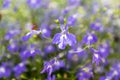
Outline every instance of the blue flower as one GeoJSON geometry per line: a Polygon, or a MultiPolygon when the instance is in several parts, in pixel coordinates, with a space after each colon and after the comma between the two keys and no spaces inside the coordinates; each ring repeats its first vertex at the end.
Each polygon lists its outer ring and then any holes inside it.
{"type": "Polygon", "coordinates": [[[20,56],[22,60],[25,60],[30,57],[34,57],[37,53],[40,54],[42,52],[38,49],[35,49],[34,45],[30,45],[30,48],[28,49],[26,49],[20,52],[20,56]]]}
{"type": "Polygon", "coordinates": [[[9,8],[11,4],[11,0],[3,0],[3,6],[2,4],[3,8],[9,8]]]}
{"type": "Polygon", "coordinates": [[[76,18],[73,16],[69,16],[67,19],[67,25],[70,26],[74,26],[76,21],[76,18]]]}
{"type": "Polygon", "coordinates": [[[9,77],[11,73],[10,67],[9,69],[5,63],[3,63],[0,67],[0,78],[5,77],[9,77]]]}
{"type": "Polygon", "coordinates": [[[30,8],[39,8],[41,4],[41,0],[27,0],[27,4],[28,4],[30,8]]]}
{"type": "Polygon", "coordinates": [[[89,80],[92,76],[93,78],[93,74],[92,67],[91,65],[87,65],[79,69],[78,74],[77,72],[77,76],[76,74],[78,80],[89,80]]]}
{"type": "Polygon", "coordinates": [[[44,49],[44,52],[47,53],[51,53],[57,50],[55,48],[53,45],[49,44],[47,44],[44,49]]]}
{"type": "Polygon", "coordinates": [[[26,50],[20,53],[21,60],[22,58],[24,60],[30,57],[34,57],[37,53],[41,53],[41,51],[37,49],[34,50],[34,49],[30,50],[26,50]]]}
{"type": "Polygon", "coordinates": [[[51,30],[49,28],[47,24],[42,24],[40,29],[41,31],[41,37],[46,38],[50,38],[51,34],[51,30]]]}
{"type": "Polygon", "coordinates": [[[88,45],[90,45],[97,42],[97,40],[98,40],[96,35],[92,33],[87,33],[83,38],[82,42],[88,45]]]}
{"type": "Polygon", "coordinates": [[[99,64],[102,60],[102,58],[98,50],[96,50],[92,48],[90,48],[91,52],[93,53],[92,62],[92,63],[96,63],[96,65],[100,65],[99,64]]]}
{"type": "Polygon", "coordinates": [[[44,69],[40,72],[43,73],[47,72],[49,77],[50,75],[51,77],[52,72],[53,72],[60,69],[61,68],[65,66],[64,62],[61,60],[57,60],[57,58],[50,60],[49,62],[47,61],[44,62],[44,69]]]}
{"type": "Polygon", "coordinates": [[[41,31],[39,30],[32,30],[24,36],[22,38],[23,41],[26,41],[34,35],[36,35],[40,34],[41,31]]]}
{"type": "Polygon", "coordinates": [[[53,39],[52,43],[54,44],[58,44],[58,47],[61,49],[65,49],[65,48],[67,45],[72,46],[74,46],[75,45],[77,41],[76,40],[76,36],[70,33],[68,33],[67,29],[68,31],[68,26],[64,27],[66,26],[61,25],[61,27],[60,27],[62,31],[61,33],[54,34],[56,35],[53,37],[53,39]]]}
{"type": "MultiPolygon", "coordinates": [[[[26,41],[34,35],[39,35],[41,33],[40,37],[41,36],[43,38],[49,38],[51,35],[51,31],[46,24],[42,24],[40,29],[38,30],[33,30],[35,29],[31,30],[29,31],[31,32],[29,32],[24,36],[22,38],[23,41],[26,41]]],[[[33,28],[34,28],[34,27],[33,26],[33,28]]]]}
{"type": "Polygon", "coordinates": [[[18,42],[14,40],[15,41],[11,40],[10,45],[8,45],[7,49],[11,52],[17,52],[19,49],[18,42]]]}
{"type": "Polygon", "coordinates": [[[55,78],[55,75],[51,75],[53,76],[48,76],[46,80],[55,80],[56,76],[55,78]]]}
{"type": "Polygon", "coordinates": [[[101,21],[94,21],[96,22],[92,22],[90,25],[90,28],[96,31],[101,31],[99,32],[103,31],[103,25],[99,22],[101,21]]]}
{"type": "Polygon", "coordinates": [[[71,5],[75,6],[80,4],[81,0],[68,0],[69,5],[71,5]]]}
{"type": "Polygon", "coordinates": [[[20,34],[20,30],[18,30],[14,29],[16,30],[10,30],[6,33],[4,37],[6,39],[4,40],[9,40],[13,38],[17,35],[20,34]]]}
{"type": "Polygon", "coordinates": [[[21,75],[22,73],[26,71],[26,67],[24,62],[22,62],[18,64],[13,68],[14,74],[15,72],[15,77],[17,77],[21,75]]]}
{"type": "Polygon", "coordinates": [[[110,51],[110,47],[109,42],[105,42],[99,46],[98,47],[99,52],[101,56],[105,58],[109,55],[110,51]]]}
{"type": "Polygon", "coordinates": [[[84,57],[85,60],[86,52],[84,49],[83,50],[81,44],[77,44],[79,45],[73,47],[73,48],[68,51],[67,57],[70,62],[70,60],[75,61],[79,61],[79,59],[82,59],[84,57]]]}
{"type": "Polygon", "coordinates": [[[116,63],[111,66],[113,67],[111,67],[109,72],[107,72],[105,76],[100,77],[100,79],[98,80],[119,80],[120,78],[120,63],[118,62],[116,62],[116,63]]]}

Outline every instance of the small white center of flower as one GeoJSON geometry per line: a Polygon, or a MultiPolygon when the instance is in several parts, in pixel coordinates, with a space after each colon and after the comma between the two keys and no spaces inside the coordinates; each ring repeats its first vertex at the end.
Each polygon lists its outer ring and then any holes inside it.
{"type": "Polygon", "coordinates": [[[4,67],[0,67],[0,73],[5,73],[5,68],[4,67]]]}
{"type": "Polygon", "coordinates": [[[56,60],[54,64],[56,65],[60,65],[61,64],[57,61],[56,60]]]}
{"type": "Polygon", "coordinates": [[[98,54],[94,54],[94,55],[98,60],[99,55],[98,54]]]}
{"type": "Polygon", "coordinates": [[[90,34],[88,37],[88,40],[92,40],[93,38],[90,34]]]}
{"type": "Polygon", "coordinates": [[[100,25],[100,23],[98,22],[95,24],[98,28],[100,25]]]}
{"type": "Polygon", "coordinates": [[[50,65],[48,65],[47,69],[52,68],[52,66],[50,65]]]}
{"type": "Polygon", "coordinates": [[[105,49],[103,48],[102,47],[100,51],[102,52],[105,52],[105,49]]]}
{"type": "Polygon", "coordinates": [[[15,44],[12,44],[11,47],[14,48],[15,48],[15,44]]]}
{"type": "Polygon", "coordinates": [[[31,0],[31,3],[34,4],[36,3],[36,0],[31,0]]]}
{"type": "Polygon", "coordinates": [[[48,31],[46,29],[42,29],[42,32],[45,33],[48,31]]]}
{"type": "Polygon", "coordinates": [[[52,48],[51,44],[49,47],[48,45],[48,50],[51,50],[52,48]]]}
{"type": "Polygon", "coordinates": [[[21,67],[25,65],[22,63],[19,64],[20,68],[21,67]]]}
{"type": "Polygon", "coordinates": [[[115,70],[113,73],[113,75],[118,75],[118,72],[115,70]]]}
{"type": "Polygon", "coordinates": [[[31,50],[31,54],[33,54],[35,51],[36,50],[31,50]]]}

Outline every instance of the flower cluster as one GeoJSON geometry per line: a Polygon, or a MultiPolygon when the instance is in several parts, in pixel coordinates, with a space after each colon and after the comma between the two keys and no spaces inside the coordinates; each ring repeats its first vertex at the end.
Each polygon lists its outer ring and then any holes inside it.
{"type": "Polygon", "coordinates": [[[120,80],[120,50],[119,48],[120,44],[120,23],[119,25],[120,19],[120,1],[118,0],[112,1],[114,0],[109,0],[108,2],[104,2],[107,0],[98,1],[100,0],[90,0],[92,1],[86,0],[0,0],[0,6],[1,4],[0,13],[0,80],[120,80]]]}

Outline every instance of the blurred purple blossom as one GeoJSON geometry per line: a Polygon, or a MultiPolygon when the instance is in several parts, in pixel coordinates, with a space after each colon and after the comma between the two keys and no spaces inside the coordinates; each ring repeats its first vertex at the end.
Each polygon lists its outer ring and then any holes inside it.
{"type": "Polygon", "coordinates": [[[82,42],[86,44],[86,45],[90,45],[97,42],[97,40],[98,40],[96,35],[93,33],[87,33],[83,38],[82,42]]]}
{"type": "Polygon", "coordinates": [[[26,71],[26,67],[24,62],[20,62],[22,63],[17,64],[13,69],[15,76],[16,77],[20,76],[22,73],[26,71]]]}
{"type": "Polygon", "coordinates": [[[39,8],[41,4],[41,0],[27,0],[27,5],[28,3],[29,7],[34,9],[35,8],[39,8]]]}
{"type": "Polygon", "coordinates": [[[90,65],[83,66],[85,67],[80,68],[77,74],[78,75],[76,75],[78,80],[91,80],[89,79],[93,77],[92,65],[88,64],[90,65]]]}
{"type": "Polygon", "coordinates": [[[59,60],[56,58],[49,61],[50,62],[46,61],[44,63],[44,67],[42,71],[40,72],[43,73],[47,72],[49,77],[50,75],[51,77],[52,72],[53,72],[60,69],[61,67],[62,69],[65,65],[65,63],[61,60],[59,60]]]}

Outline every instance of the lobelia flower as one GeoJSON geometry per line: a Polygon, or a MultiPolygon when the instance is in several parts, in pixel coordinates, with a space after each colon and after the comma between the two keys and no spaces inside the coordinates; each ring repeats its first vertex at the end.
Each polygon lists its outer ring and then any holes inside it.
{"type": "Polygon", "coordinates": [[[68,44],[70,46],[74,46],[75,45],[77,41],[76,40],[76,36],[68,32],[68,26],[66,25],[67,26],[61,25],[61,27],[60,25],[61,33],[54,34],[56,35],[53,37],[53,39],[52,43],[54,44],[58,44],[58,47],[61,49],[65,49],[65,48],[68,44]]]}
{"type": "Polygon", "coordinates": [[[26,71],[26,67],[24,62],[20,62],[22,63],[17,64],[13,69],[15,76],[16,77],[20,76],[22,73],[26,71]]]}
{"type": "Polygon", "coordinates": [[[71,5],[75,6],[79,5],[81,0],[68,0],[69,5],[71,5]]]}
{"type": "Polygon", "coordinates": [[[30,45],[30,48],[26,49],[20,53],[20,55],[21,59],[25,60],[30,57],[34,57],[38,52],[40,55],[41,51],[39,49],[35,49],[34,45],[30,45]]]}
{"type": "Polygon", "coordinates": [[[29,28],[34,28],[29,30],[31,31],[29,32],[24,36],[22,38],[23,41],[26,41],[34,35],[39,35],[41,33],[40,37],[41,36],[43,38],[50,38],[51,34],[51,30],[47,27],[49,26],[45,24],[42,24],[40,29],[38,30],[34,30],[35,26],[34,24],[33,26],[29,24],[26,25],[31,27],[29,28]]]}
{"type": "Polygon", "coordinates": [[[102,58],[100,54],[99,55],[99,51],[92,48],[90,48],[91,52],[93,53],[92,62],[92,63],[96,63],[96,65],[100,65],[99,64],[102,60],[102,58]]]}
{"type": "Polygon", "coordinates": [[[14,29],[16,30],[10,30],[5,34],[4,38],[5,40],[9,40],[13,38],[17,35],[20,34],[20,30],[14,29]]]}
{"type": "Polygon", "coordinates": [[[5,77],[9,77],[10,75],[10,70],[3,66],[0,66],[0,78],[5,77]]]}
{"type": "Polygon", "coordinates": [[[5,77],[9,77],[11,73],[11,70],[9,68],[8,69],[6,65],[2,64],[0,67],[0,78],[5,77]]]}
{"type": "Polygon", "coordinates": [[[103,30],[103,26],[100,21],[96,20],[97,21],[93,22],[90,24],[90,28],[96,31],[102,32],[103,30]]]}
{"type": "Polygon", "coordinates": [[[69,60],[78,61],[78,60],[83,58],[79,58],[84,56],[84,60],[85,58],[86,54],[85,56],[86,52],[83,48],[82,50],[82,47],[79,43],[78,46],[74,46],[73,48],[68,51],[67,57],[69,60]]]}
{"type": "Polygon", "coordinates": [[[27,3],[29,7],[34,9],[35,8],[39,8],[41,4],[41,0],[27,0],[27,3]]]}
{"type": "Polygon", "coordinates": [[[93,77],[92,65],[91,67],[91,65],[87,65],[83,67],[79,69],[79,70],[76,76],[77,78],[77,80],[91,80],[89,79],[93,77]]]}
{"type": "Polygon", "coordinates": [[[52,44],[47,44],[44,49],[44,52],[47,53],[51,53],[57,50],[55,48],[52,44]]]}
{"type": "Polygon", "coordinates": [[[96,14],[99,10],[100,8],[100,4],[99,6],[98,2],[93,2],[92,5],[92,14],[96,14]]]}
{"type": "Polygon", "coordinates": [[[9,44],[7,48],[10,52],[17,52],[19,49],[18,42],[14,40],[11,40],[10,42],[10,46],[9,44]]]}
{"type": "Polygon", "coordinates": [[[3,4],[2,7],[5,8],[9,8],[11,4],[11,0],[3,0],[3,4]]]}
{"type": "Polygon", "coordinates": [[[23,41],[26,41],[34,35],[36,35],[40,34],[41,31],[39,30],[32,30],[24,36],[22,38],[23,41]]]}
{"type": "Polygon", "coordinates": [[[50,38],[51,34],[51,30],[49,28],[47,24],[42,24],[40,30],[41,28],[41,37],[46,38],[50,38]]]}
{"type": "Polygon", "coordinates": [[[82,42],[86,44],[86,45],[90,45],[97,42],[97,40],[98,40],[96,35],[93,33],[87,33],[83,38],[82,42]]]}
{"type": "Polygon", "coordinates": [[[98,50],[96,50],[92,48],[90,48],[90,49],[93,54],[93,61],[92,59],[93,64],[95,61],[97,65],[101,62],[102,62],[106,64],[107,63],[106,58],[109,54],[110,50],[109,51],[110,48],[108,47],[110,47],[108,42],[107,42],[103,44],[98,46],[98,50]]]}
{"type": "Polygon", "coordinates": [[[106,76],[99,77],[101,78],[98,80],[119,80],[120,78],[120,63],[118,62],[114,64],[113,65],[110,70],[110,71],[106,73],[106,76]]]}
{"type": "Polygon", "coordinates": [[[67,19],[67,25],[70,26],[74,26],[76,21],[76,18],[73,16],[69,16],[67,19]]]}
{"type": "Polygon", "coordinates": [[[52,75],[52,77],[50,76],[48,76],[46,80],[55,80],[55,75],[52,75]]]}
{"type": "Polygon", "coordinates": [[[109,55],[110,51],[110,46],[108,41],[105,42],[99,46],[98,47],[99,52],[101,55],[101,56],[105,58],[109,55]]]}
{"type": "Polygon", "coordinates": [[[44,62],[44,67],[42,71],[40,72],[43,73],[47,72],[49,77],[50,75],[51,77],[52,72],[53,72],[60,69],[61,68],[65,66],[64,62],[61,60],[57,60],[57,58],[50,60],[49,62],[47,61],[44,62]]]}

